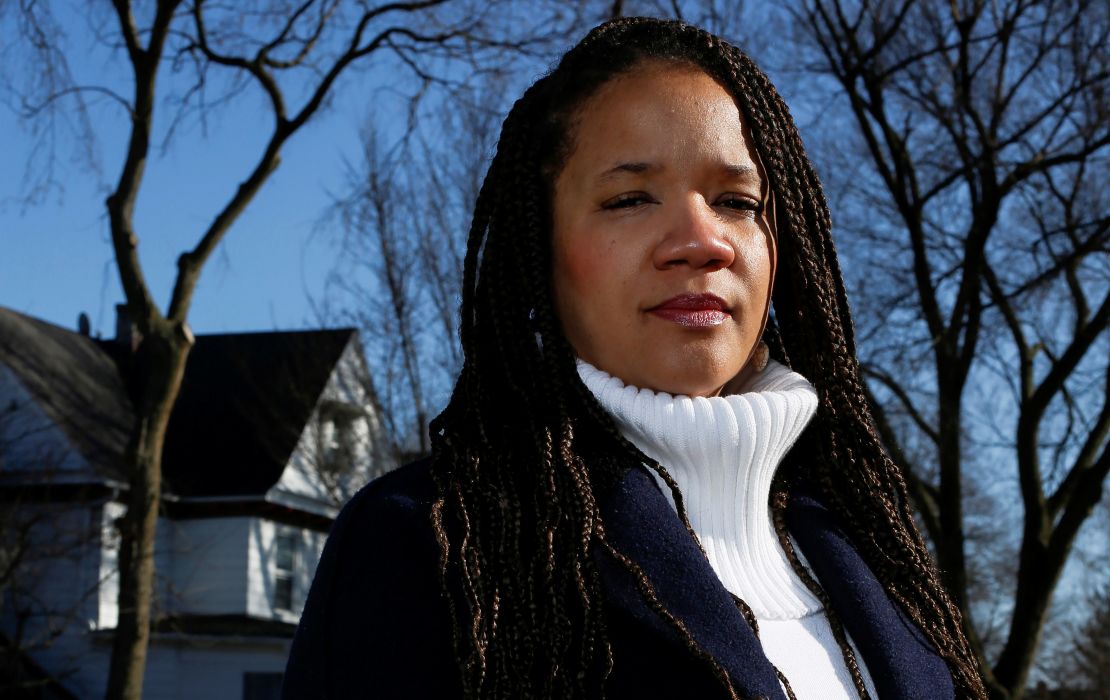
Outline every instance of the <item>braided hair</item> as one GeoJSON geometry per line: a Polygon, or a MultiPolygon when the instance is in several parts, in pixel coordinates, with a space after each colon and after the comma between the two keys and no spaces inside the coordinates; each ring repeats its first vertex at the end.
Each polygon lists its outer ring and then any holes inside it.
{"type": "MultiPolygon", "coordinates": [[[[778,471],[771,498],[775,528],[795,571],[824,604],[860,697],[867,697],[858,664],[823,591],[800,563],[786,534],[782,516],[790,486],[801,481],[835,513],[886,591],[924,632],[948,665],[960,697],[985,697],[976,661],[963,632],[960,612],[945,592],[913,518],[903,477],[880,446],[862,389],[846,295],[830,233],[831,222],[824,194],[787,108],[768,78],[735,46],[683,22],[624,17],[596,27],[515,103],[502,128],[497,150],[476,202],[465,261],[461,329],[464,365],[447,408],[431,423],[432,469],[438,493],[431,515],[441,554],[441,583],[451,611],[455,648],[466,698],[565,698],[602,696],[613,662],[595,556],[608,556],[633,576],[645,601],[719,681],[726,697],[737,697],[726,672],[662,603],[642,569],[608,540],[598,501],[631,468],[648,463],[670,487],[680,516],[695,540],[677,485],[669,474],[628,442],[578,377],[573,350],[562,332],[552,295],[552,202],[554,181],[573,148],[575,116],[585,101],[607,82],[649,60],[691,65],[709,74],[733,96],[749,126],[776,200],[779,265],[772,299],[773,319],[764,336],[774,358],[812,380],[820,400],[816,415],[778,471]]],[[[758,635],[755,617],[742,599],[735,602],[758,635]]]]}

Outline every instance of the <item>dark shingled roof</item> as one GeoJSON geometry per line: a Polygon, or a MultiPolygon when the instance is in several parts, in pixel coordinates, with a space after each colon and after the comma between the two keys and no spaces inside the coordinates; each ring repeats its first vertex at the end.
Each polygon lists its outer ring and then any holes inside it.
{"type": "Polygon", "coordinates": [[[164,452],[164,476],[169,491],[180,496],[262,495],[278,481],[343,350],[356,334],[353,329],[312,331],[252,333],[198,336],[188,362],[182,389],[172,414],[164,452]]]}
{"type": "Polygon", "coordinates": [[[93,339],[0,306],[0,363],[9,367],[46,413],[65,433],[76,448],[100,475],[114,479],[123,478],[120,470],[133,420],[132,407],[116,365],[93,339]]]}
{"type": "MultiPolygon", "coordinates": [[[[163,473],[166,490],[179,496],[260,496],[278,481],[342,352],[357,334],[354,329],[330,330],[200,335],[190,354],[181,391],[170,420],[164,452],[163,473]]],[[[122,348],[112,341],[99,341],[0,307],[0,364],[8,365],[102,476],[118,479],[134,411],[114,358],[122,348]]]]}

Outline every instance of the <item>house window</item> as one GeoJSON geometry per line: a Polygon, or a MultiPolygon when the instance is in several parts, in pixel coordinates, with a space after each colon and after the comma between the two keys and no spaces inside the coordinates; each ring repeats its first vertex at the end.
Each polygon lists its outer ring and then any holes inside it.
{"type": "Polygon", "coordinates": [[[280,700],[281,689],[283,674],[279,673],[247,672],[243,674],[243,700],[280,700]]]}
{"type": "Polygon", "coordinates": [[[322,404],[319,413],[321,443],[319,447],[319,460],[318,469],[324,474],[341,474],[349,472],[359,458],[359,426],[365,419],[365,415],[358,407],[335,401],[327,401],[322,404]]]}
{"type": "Polygon", "coordinates": [[[274,555],[274,609],[292,611],[293,605],[294,572],[297,558],[297,532],[290,530],[277,531],[275,538],[274,555]]]}

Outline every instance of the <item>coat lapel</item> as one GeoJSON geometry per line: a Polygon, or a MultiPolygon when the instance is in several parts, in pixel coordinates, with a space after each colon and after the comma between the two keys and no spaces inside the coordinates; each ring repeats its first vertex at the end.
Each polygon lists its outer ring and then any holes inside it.
{"type": "MultiPolygon", "coordinates": [[[[650,475],[642,468],[632,469],[604,498],[601,505],[608,539],[643,569],[663,605],[683,623],[695,640],[727,670],[739,695],[749,697],[785,698],[776,675],[761,646],[709,564],[650,475]]],[[[938,700],[956,697],[948,667],[919,629],[889,597],[827,509],[814,499],[804,495],[793,498],[786,512],[787,525],[867,665],[879,697],[885,700],[938,700]]],[[[597,551],[595,556],[607,595],[607,602],[640,625],[645,633],[680,646],[678,635],[644,601],[634,578],[607,554],[597,551]]]]}
{"type": "MultiPolygon", "coordinates": [[[[643,569],[661,602],[686,628],[703,649],[712,655],[729,674],[736,691],[744,697],[785,698],[773,667],[764,655],[760,644],[713,570],[650,475],[642,467],[631,470],[607,495],[601,505],[607,537],[617,550],[629,557],[643,569]]],[[[595,555],[607,595],[606,604],[617,608],[642,625],[646,634],[656,635],[670,643],[680,644],[678,634],[645,603],[634,578],[612,557],[599,551],[595,555]]]]}
{"type": "Polygon", "coordinates": [[[886,594],[882,586],[837,524],[831,512],[813,498],[801,494],[792,499],[786,514],[786,524],[862,656],[881,699],[938,699],[955,697],[951,675],[946,665],[920,630],[886,594]]]}

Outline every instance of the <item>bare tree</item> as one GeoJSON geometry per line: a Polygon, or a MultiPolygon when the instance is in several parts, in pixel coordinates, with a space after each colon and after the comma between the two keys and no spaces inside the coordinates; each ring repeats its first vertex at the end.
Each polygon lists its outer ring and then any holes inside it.
{"type": "MultiPolygon", "coordinates": [[[[19,96],[22,115],[34,134],[49,138],[58,122],[76,113],[82,147],[92,142],[90,125],[84,120],[86,99],[92,95],[107,96],[122,108],[130,123],[118,177],[105,202],[117,270],[138,335],[130,362],[136,421],[126,459],[128,509],[120,524],[119,620],[114,640],[107,692],[109,698],[140,697],[149,636],[154,574],[153,546],[161,488],[161,458],[167,425],[194,338],[186,321],[201,271],[229,230],[278,167],[283,147],[323,108],[341,76],[359,63],[388,61],[393,70],[405,70],[416,87],[432,79],[446,62],[478,63],[487,50],[527,45],[527,38],[504,42],[491,33],[487,19],[500,13],[500,4],[462,0],[419,0],[379,4],[333,0],[215,4],[199,1],[165,0],[135,8],[126,0],[114,0],[112,18],[88,20],[103,42],[125,58],[127,71],[124,89],[113,83],[86,85],[74,83],[61,25],[47,2],[0,6],[0,16],[16,24],[6,35],[20,37],[29,58],[22,65],[33,73],[5,77],[4,86],[19,96]],[[178,257],[176,279],[165,311],[156,304],[137,253],[140,238],[133,219],[151,152],[160,100],[169,107],[162,123],[166,139],[186,120],[204,120],[211,109],[240,100],[249,88],[262,95],[270,116],[265,144],[225,203],[198,232],[195,245],[178,257]],[[159,79],[168,68],[193,75],[183,91],[165,91],[177,83],[159,79]]],[[[45,168],[45,183],[54,172],[45,168]]]]}
{"type": "Polygon", "coordinates": [[[338,206],[345,235],[345,250],[354,257],[361,272],[370,276],[372,280],[333,275],[331,281],[356,294],[359,311],[354,315],[370,338],[379,360],[373,364],[378,370],[379,384],[386,391],[388,432],[397,456],[404,452],[410,437],[416,437],[416,451],[428,452],[427,437],[422,427],[427,424],[428,414],[425,381],[427,370],[419,349],[421,324],[416,315],[426,289],[423,284],[430,261],[421,256],[419,239],[414,233],[415,221],[427,207],[407,207],[404,203],[414,201],[415,194],[404,190],[395,165],[386,161],[380,154],[381,147],[375,134],[367,134],[364,143],[364,177],[353,196],[338,206]],[[411,426],[407,431],[399,419],[406,414],[411,415],[411,426]]]}
{"type": "Polygon", "coordinates": [[[909,0],[811,0],[793,14],[814,51],[812,65],[837,83],[847,110],[822,109],[821,131],[832,152],[825,171],[848,242],[864,366],[883,439],[902,467],[948,586],[965,612],[966,627],[995,697],[1021,697],[1040,640],[1051,600],[1076,538],[1099,498],[1109,469],[1108,328],[1110,321],[1110,220],[1104,186],[1110,149],[1109,57],[1110,10],[1105,3],[1066,0],[932,3],[909,0]],[[992,515],[1020,519],[1009,619],[994,655],[984,644],[988,623],[976,624],[970,596],[981,567],[967,559],[977,525],[966,491],[973,480],[997,502],[1006,480],[1021,503],[1020,513],[996,509],[992,515]]]}
{"type": "Polygon", "coordinates": [[[361,330],[372,360],[370,364],[396,460],[428,453],[427,421],[441,407],[462,364],[458,341],[458,307],[461,297],[463,257],[472,208],[493,151],[505,104],[511,70],[517,78],[537,63],[533,56],[518,56],[516,65],[470,78],[465,84],[449,86],[443,97],[430,105],[404,137],[391,144],[370,127],[364,131],[361,158],[349,167],[347,192],[336,201],[323,224],[336,227],[340,242],[341,260],[329,278],[329,296],[361,330]]]}

